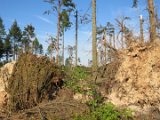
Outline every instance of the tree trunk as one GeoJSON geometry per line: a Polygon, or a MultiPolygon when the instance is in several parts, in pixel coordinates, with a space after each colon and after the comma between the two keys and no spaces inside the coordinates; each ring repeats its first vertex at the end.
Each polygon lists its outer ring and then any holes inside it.
{"type": "Polygon", "coordinates": [[[13,59],[15,62],[15,39],[13,42],[13,59]]]}
{"type": "Polygon", "coordinates": [[[158,30],[160,30],[160,26],[158,13],[158,9],[156,9],[155,17],[156,25],[156,32],[158,37],[160,37],[159,35],[160,31],[158,30]]]}
{"type": "Polygon", "coordinates": [[[115,39],[115,30],[113,33],[113,44],[115,45],[113,45],[116,50],[115,39]]]}
{"type": "Polygon", "coordinates": [[[97,44],[96,35],[96,0],[92,0],[92,68],[93,72],[97,71],[97,49],[96,42],[97,44]]]}
{"type": "Polygon", "coordinates": [[[57,30],[57,38],[56,51],[56,62],[57,66],[59,62],[59,42],[60,28],[60,9],[61,5],[60,4],[60,0],[58,0],[58,17],[57,30]]]}
{"type": "MultiPolygon", "coordinates": [[[[109,48],[109,57],[110,63],[112,60],[112,50],[113,49],[109,48]]],[[[112,46],[112,37],[113,36],[109,35],[109,44],[111,48],[112,46]]]]}
{"type": "Polygon", "coordinates": [[[143,44],[144,42],[143,29],[143,18],[141,14],[140,17],[140,40],[143,44]]]}
{"type": "Polygon", "coordinates": [[[6,53],[6,60],[8,63],[9,54],[7,50],[6,53]]]}
{"type": "Polygon", "coordinates": [[[76,25],[75,32],[76,30],[75,37],[75,42],[76,46],[75,57],[76,61],[75,62],[76,67],[78,63],[78,11],[76,11],[76,25]]]}
{"type": "Polygon", "coordinates": [[[123,39],[124,34],[122,30],[121,37],[121,38],[122,50],[124,47],[124,37],[123,39]]]}
{"type": "Polygon", "coordinates": [[[107,42],[106,31],[104,29],[104,65],[106,65],[107,59],[107,52],[106,54],[107,50],[106,52],[107,48],[107,44],[106,40],[107,42]]]}
{"type": "Polygon", "coordinates": [[[62,48],[62,57],[63,65],[65,65],[64,56],[64,27],[63,30],[63,39],[62,39],[63,41],[62,45],[63,43],[62,48]]]}
{"type": "Polygon", "coordinates": [[[154,0],[148,0],[148,9],[150,21],[150,41],[153,42],[155,40],[156,36],[156,28],[155,17],[154,4],[154,0]]]}

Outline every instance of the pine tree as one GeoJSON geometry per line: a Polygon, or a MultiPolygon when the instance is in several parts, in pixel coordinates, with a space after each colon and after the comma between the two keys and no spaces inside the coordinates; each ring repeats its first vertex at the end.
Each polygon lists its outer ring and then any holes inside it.
{"type": "Polygon", "coordinates": [[[51,36],[49,36],[48,41],[49,41],[49,45],[47,49],[48,53],[50,56],[50,60],[51,62],[54,61],[53,56],[53,54],[56,49],[56,43],[57,39],[51,36]]]}
{"type": "Polygon", "coordinates": [[[92,0],[92,66],[93,72],[97,71],[97,46],[96,43],[97,45],[96,34],[96,0],[92,0]]]}
{"type": "Polygon", "coordinates": [[[0,62],[3,57],[4,49],[4,47],[3,40],[0,38],[0,62]]]}
{"type": "Polygon", "coordinates": [[[125,43],[124,39],[125,33],[126,30],[124,29],[126,28],[125,23],[126,20],[130,20],[130,18],[128,17],[121,16],[118,20],[118,18],[115,19],[118,25],[119,28],[118,37],[120,33],[121,35],[121,45],[123,49],[124,47],[124,43],[125,43]]]}
{"type": "Polygon", "coordinates": [[[4,53],[6,57],[6,61],[8,62],[9,58],[10,57],[12,52],[12,48],[11,44],[10,37],[8,34],[7,36],[4,43],[4,53]]]}
{"type": "Polygon", "coordinates": [[[64,12],[63,10],[60,16],[60,22],[62,35],[63,39],[62,37],[62,60],[63,62],[62,62],[64,66],[64,33],[66,31],[71,27],[72,23],[70,22],[69,13],[69,11],[68,13],[65,9],[64,12]]]}
{"type": "Polygon", "coordinates": [[[38,54],[39,48],[39,42],[37,38],[35,38],[33,42],[33,53],[38,54]]]}
{"type": "Polygon", "coordinates": [[[2,42],[5,38],[6,34],[5,29],[2,18],[0,16],[0,37],[2,40],[2,42]]]}
{"type": "Polygon", "coordinates": [[[4,42],[6,35],[5,29],[2,18],[0,18],[0,61],[3,56],[4,50],[4,42]]]}
{"type": "Polygon", "coordinates": [[[43,54],[43,45],[41,43],[39,46],[39,54],[43,54]]]}
{"type": "MultiPolygon", "coordinates": [[[[57,34],[56,39],[57,37],[56,50],[56,63],[58,66],[59,59],[58,61],[59,57],[59,44],[60,30],[61,26],[60,25],[61,20],[60,22],[61,18],[61,13],[64,11],[70,12],[73,11],[74,7],[75,9],[75,5],[72,0],[44,0],[44,1],[49,3],[50,4],[51,4],[53,9],[51,9],[55,12],[56,12],[58,17],[57,18],[57,34]]],[[[50,9],[49,11],[44,12],[48,14],[52,13],[51,12],[50,9]]]]}
{"type": "Polygon", "coordinates": [[[22,33],[20,28],[17,23],[17,21],[15,20],[12,25],[9,31],[10,38],[12,41],[13,46],[12,44],[13,50],[13,60],[17,59],[16,58],[17,53],[18,55],[19,43],[21,43],[22,33]]]}
{"type": "Polygon", "coordinates": [[[24,47],[24,52],[30,52],[28,51],[33,52],[33,40],[32,40],[35,36],[34,30],[36,29],[31,25],[27,25],[24,29],[23,34],[22,43],[23,49],[24,47]]]}
{"type": "MultiPolygon", "coordinates": [[[[154,0],[148,0],[148,10],[150,22],[150,41],[153,42],[155,40],[156,36],[156,24],[155,15],[154,4],[154,0]]],[[[138,0],[133,0],[133,7],[137,7],[138,0]]]]}

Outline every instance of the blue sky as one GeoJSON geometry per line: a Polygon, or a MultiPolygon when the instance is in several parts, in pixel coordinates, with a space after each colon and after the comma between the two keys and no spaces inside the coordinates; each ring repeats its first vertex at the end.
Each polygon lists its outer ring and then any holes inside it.
{"type": "MultiPolygon", "coordinates": [[[[43,2],[43,0],[0,0],[0,15],[2,18],[4,22],[7,32],[10,27],[15,19],[16,19],[18,23],[22,30],[27,24],[31,24],[35,27],[35,31],[37,36],[39,40],[44,46],[45,50],[47,46],[47,43],[45,42],[47,38],[47,34],[51,35],[56,36],[57,21],[56,16],[55,14],[45,15],[43,14],[45,10],[48,10],[52,7],[48,4],[43,2]]],[[[141,13],[148,22],[148,15],[146,10],[145,9],[147,5],[145,0],[139,0],[139,5],[138,9],[132,8],[132,1],[134,0],[97,0],[97,25],[101,25],[99,24],[105,25],[107,21],[114,23],[115,25],[115,18],[116,18],[122,15],[124,16],[128,16],[132,19],[127,23],[138,35],[138,31],[137,29],[139,25],[138,17],[141,13]]],[[[83,64],[87,65],[88,59],[91,59],[91,23],[90,23],[86,25],[79,25],[79,56],[81,59],[82,64],[83,64]]],[[[88,14],[92,13],[91,12],[91,0],[73,0],[76,4],[79,11],[79,14],[82,15],[88,10],[88,14]]],[[[71,29],[65,33],[65,46],[70,45],[74,45],[75,31],[74,24],[73,25],[71,29]]],[[[155,0],[155,4],[158,9],[159,9],[160,2],[159,0],[155,0]]],[[[68,57],[67,53],[65,53],[65,57],[68,57]]],[[[148,23],[145,24],[146,28],[147,28],[148,23]]],[[[73,23],[74,23],[74,18],[72,18],[73,23]]]]}

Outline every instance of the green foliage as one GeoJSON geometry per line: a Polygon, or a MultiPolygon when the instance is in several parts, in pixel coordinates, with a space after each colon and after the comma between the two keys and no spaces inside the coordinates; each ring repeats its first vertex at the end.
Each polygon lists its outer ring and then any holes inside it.
{"type": "MultiPolygon", "coordinates": [[[[70,21],[69,15],[67,11],[65,10],[63,10],[60,15],[61,27],[66,30],[71,27],[72,23],[70,21]]],[[[64,31],[63,30],[63,32],[64,32],[64,31]]]]}
{"type": "Polygon", "coordinates": [[[3,24],[3,21],[0,17],[0,60],[3,56],[4,50],[4,43],[3,42],[5,38],[6,32],[5,33],[5,28],[3,24]]]}
{"type": "Polygon", "coordinates": [[[127,109],[121,110],[120,110],[117,108],[111,103],[107,103],[107,104],[102,105],[98,107],[93,111],[90,111],[92,112],[85,114],[87,115],[80,116],[76,116],[74,120],[130,120],[134,119],[132,117],[132,111],[127,109]]]}
{"type": "Polygon", "coordinates": [[[33,47],[32,45],[33,49],[33,51],[36,55],[38,53],[39,47],[39,42],[37,38],[35,38],[33,42],[33,47]]]}
{"type": "Polygon", "coordinates": [[[2,18],[0,16],[0,38],[3,40],[4,39],[6,34],[5,29],[2,18]]]}
{"type": "Polygon", "coordinates": [[[65,84],[66,87],[70,88],[76,92],[80,92],[80,93],[82,92],[81,88],[84,87],[84,85],[83,87],[80,83],[79,85],[79,82],[83,81],[87,78],[89,74],[87,72],[88,69],[86,67],[78,66],[71,69],[71,68],[70,66],[66,66],[64,71],[66,72],[67,76],[66,80],[67,78],[67,80],[65,84]]]}
{"type": "Polygon", "coordinates": [[[95,99],[92,99],[86,103],[90,106],[91,110],[93,110],[99,106],[103,101],[103,96],[102,98],[101,94],[100,94],[95,90],[91,90],[93,91],[88,91],[88,95],[94,96],[92,97],[95,99]]]}
{"type": "Polygon", "coordinates": [[[82,80],[86,79],[88,75],[86,71],[88,70],[84,67],[76,66],[78,67],[73,68],[73,71],[71,75],[72,78],[78,80],[82,80]]]}
{"type": "Polygon", "coordinates": [[[12,44],[13,48],[13,58],[15,61],[15,57],[18,52],[19,48],[19,43],[23,42],[21,41],[22,39],[21,40],[22,36],[22,33],[20,27],[18,25],[16,20],[15,20],[12,25],[9,31],[9,35],[12,43],[13,45],[12,44]]]}
{"type": "Polygon", "coordinates": [[[66,58],[65,62],[65,66],[69,67],[70,65],[71,67],[70,60],[72,58],[68,57],[70,58],[66,58]]]}
{"type": "Polygon", "coordinates": [[[8,57],[9,59],[11,52],[12,54],[12,49],[11,45],[10,36],[8,34],[7,36],[4,43],[4,53],[5,51],[4,55],[6,56],[6,61],[8,61],[8,57]]]}
{"type": "Polygon", "coordinates": [[[0,60],[3,56],[4,50],[4,45],[2,39],[0,37],[0,60]]]}
{"type": "Polygon", "coordinates": [[[28,52],[30,50],[31,46],[31,38],[35,37],[35,33],[34,32],[35,28],[31,25],[27,25],[24,29],[23,34],[22,43],[22,47],[23,47],[25,52],[28,52]]]}
{"type": "Polygon", "coordinates": [[[41,43],[39,46],[39,54],[43,54],[43,45],[41,43]]]}
{"type": "Polygon", "coordinates": [[[15,41],[15,45],[17,42],[21,42],[21,39],[22,35],[20,27],[18,25],[16,20],[15,20],[12,25],[9,31],[9,34],[13,41],[14,43],[15,41]]]}

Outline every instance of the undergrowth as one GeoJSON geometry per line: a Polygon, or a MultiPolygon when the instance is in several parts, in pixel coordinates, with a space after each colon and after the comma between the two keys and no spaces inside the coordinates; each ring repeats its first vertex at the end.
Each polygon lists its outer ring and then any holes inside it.
{"type": "Polygon", "coordinates": [[[115,107],[112,103],[106,103],[108,104],[104,104],[97,107],[93,110],[92,110],[88,113],[84,114],[86,115],[81,116],[77,116],[73,119],[76,120],[133,120],[132,113],[132,111],[128,109],[119,109],[115,107]]]}
{"type": "Polygon", "coordinates": [[[116,106],[111,103],[104,104],[104,101],[102,96],[96,90],[96,85],[90,84],[87,83],[86,79],[89,79],[89,73],[85,71],[89,70],[88,69],[84,67],[76,67],[71,69],[69,68],[64,68],[64,72],[65,70],[67,74],[67,79],[65,83],[65,86],[71,89],[75,92],[78,93],[76,92],[87,95],[92,96],[92,100],[91,98],[86,104],[89,106],[90,110],[89,112],[84,114],[80,116],[75,115],[74,119],[72,120],[131,120],[133,119],[132,115],[132,111],[128,109],[120,109],[116,107],[116,106]],[[84,88],[91,88],[88,90],[84,90],[84,88]]]}
{"type": "Polygon", "coordinates": [[[78,83],[81,82],[85,82],[85,81],[89,75],[88,70],[88,68],[82,66],[78,66],[73,68],[65,67],[64,70],[66,73],[65,87],[67,87],[71,89],[75,92],[79,92],[80,93],[82,92],[81,88],[83,87],[85,87],[78,83]]]}

